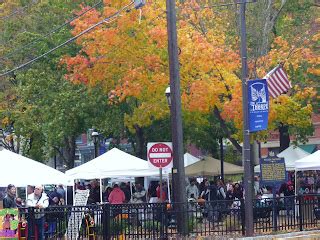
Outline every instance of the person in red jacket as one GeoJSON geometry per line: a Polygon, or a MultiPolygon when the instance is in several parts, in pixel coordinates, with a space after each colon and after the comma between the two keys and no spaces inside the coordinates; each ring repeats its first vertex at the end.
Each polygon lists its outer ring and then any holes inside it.
{"type": "Polygon", "coordinates": [[[123,191],[122,191],[118,185],[119,184],[114,184],[113,190],[111,192],[108,198],[110,204],[123,204],[125,201],[125,195],[123,191]]]}

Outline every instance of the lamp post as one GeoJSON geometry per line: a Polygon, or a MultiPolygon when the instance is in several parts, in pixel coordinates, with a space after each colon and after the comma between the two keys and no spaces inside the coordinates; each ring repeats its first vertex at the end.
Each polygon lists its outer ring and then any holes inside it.
{"type": "Polygon", "coordinates": [[[242,79],[242,90],[243,124],[243,154],[244,176],[245,203],[245,222],[246,236],[253,236],[254,231],[253,222],[253,190],[252,192],[253,184],[253,180],[251,168],[251,161],[250,154],[251,156],[250,141],[249,123],[248,114],[248,96],[247,85],[248,75],[247,54],[246,31],[246,21],[245,14],[246,4],[246,0],[241,0],[240,11],[241,37],[241,45],[242,79]]]}
{"type": "Polygon", "coordinates": [[[93,131],[91,134],[92,139],[94,144],[94,158],[98,157],[98,149],[99,137],[99,133],[97,131],[93,131]]]}

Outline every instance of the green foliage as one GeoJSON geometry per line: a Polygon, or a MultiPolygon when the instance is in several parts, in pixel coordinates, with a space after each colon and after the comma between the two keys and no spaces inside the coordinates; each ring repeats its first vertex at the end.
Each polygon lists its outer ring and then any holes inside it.
{"type": "Polygon", "coordinates": [[[127,219],[120,219],[122,220],[116,219],[112,219],[110,225],[110,230],[112,234],[116,234],[118,235],[124,233],[126,229],[127,229],[129,224],[128,223],[127,219]]]}

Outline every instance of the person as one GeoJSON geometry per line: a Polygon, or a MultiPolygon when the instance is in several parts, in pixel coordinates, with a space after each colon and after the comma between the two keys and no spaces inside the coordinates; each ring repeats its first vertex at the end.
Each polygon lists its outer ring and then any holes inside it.
{"type": "Polygon", "coordinates": [[[160,182],[159,184],[157,188],[156,187],[156,192],[158,200],[158,202],[164,202],[168,199],[167,190],[167,186],[166,182],[163,182],[162,185],[162,189],[161,187],[162,193],[160,190],[160,182]],[[160,196],[161,193],[161,198],[160,196]]]}
{"type": "Polygon", "coordinates": [[[131,199],[130,183],[131,182],[127,183],[123,182],[120,185],[120,189],[122,190],[125,195],[125,203],[128,203],[131,199]]]}
{"type": "Polygon", "coordinates": [[[110,194],[108,199],[110,204],[123,204],[125,201],[126,200],[124,192],[121,190],[118,184],[114,184],[113,189],[110,194]]]}
{"type": "Polygon", "coordinates": [[[15,208],[17,207],[16,202],[16,187],[14,185],[10,184],[7,187],[6,195],[5,196],[3,200],[3,208],[15,208]]]}
{"type": "Polygon", "coordinates": [[[91,188],[89,194],[88,200],[88,204],[95,204],[100,202],[100,186],[97,180],[93,180],[90,182],[91,188]]]}
{"type": "Polygon", "coordinates": [[[294,208],[295,204],[294,202],[295,200],[295,195],[293,183],[290,181],[288,181],[285,185],[283,190],[284,198],[285,201],[284,202],[286,210],[287,216],[289,216],[294,215],[295,207],[294,208]]]}
{"type": "Polygon", "coordinates": [[[27,188],[27,195],[29,195],[33,193],[34,191],[34,186],[28,185],[27,188]]]}
{"type": "Polygon", "coordinates": [[[108,199],[110,194],[112,190],[112,187],[108,186],[105,191],[104,194],[104,198],[105,202],[108,202],[108,199]]]}
{"type": "MultiPolygon", "coordinates": [[[[226,198],[226,192],[225,194],[224,184],[222,179],[218,179],[217,182],[217,199],[220,200],[225,200],[226,198]]],[[[223,213],[226,209],[227,207],[224,201],[218,201],[217,203],[218,217],[217,219],[219,223],[220,222],[223,220],[223,213]]]]}
{"type": "Polygon", "coordinates": [[[64,189],[62,184],[60,184],[56,187],[58,188],[56,189],[58,194],[60,195],[60,199],[61,199],[65,200],[65,196],[66,194],[65,189],[64,189]]]}
{"type": "MultiPolygon", "coordinates": [[[[46,215],[46,219],[48,224],[48,229],[47,233],[50,235],[55,233],[56,231],[58,215],[60,214],[56,213],[55,214],[55,210],[53,207],[50,212],[46,215]]],[[[50,193],[49,194],[49,207],[61,205],[60,204],[60,195],[57,191],[57,189],[56,189],[50,193]]]]}
{"type": "Polygon", "coordinates": [[[40,184],[34,188],[34,192],[29,195],[28,194],[26,205],[28,207],[33,207],[35,208],[34,221],[28,221],[28,226],[30,226],[29,230],[28,239],[32,239],[33,238],[35,234],[35,229],[37,232],[38,238],[39,240],[43,240],[44,238],[44,228],[45,218],[44,209],[48,207],[49,205],[49,200],[47,194],[43,192],[43,188],[40,184]]]}
{"type": "MultiPolygon", "coordinates": [[[[118,184],[114,184],[113,189],[110,194],[108,199],[110,204],[122,204],[126,202],[126,199],[125,194],[121,189],[118,184]]],[[[112,212],[112,216],[115,217],[120,214],[122,213],[122,209],[120,208],[116,209],[113,209],[112,212]]]]}
{"type": "Polygon", "coordinates": [[[148,193],[149,203],[156,203],[158,202],[157,191],[156,192],[157,188],[157,183],[156,181],[152,181],[152,183],[151,181],[148,189],[148,193]]]}
{"type": "Polygon", "coordinates": [[[204,194],[206,200],[205,209],[205,215],[207,215],[210,222],[211,221],[215,221],[217,217],[217,201],[215,200],[219,200],[217,198],[217,188],[213,181],[209,181],[209,185],[207,189],[204,194]]]}
{"type": "Polygon", "coordinates": [[[197,186],[196,184],[196,180],[192,179],[190,183],[187,187],[186,190],[188,200],[189,199],[191,198],[198,199],[199,195],[199,191],[197,186]]]}
{"type": "Polygon", "coordinates": [[[239,183],[235,183],[234,186],[233,194],[233,198],[235,198],[239,199],[239,200],[243,198],[243,190],[240,184],[239,183]]]}
{"type": "Polygon", "coordinates": [[[139,183],[137,183],[136,186],[136,190],[133,194],[133,198],[132,202],[135,203],[141,203],[146,202],[146,192],[143,186],[139,183]]]}

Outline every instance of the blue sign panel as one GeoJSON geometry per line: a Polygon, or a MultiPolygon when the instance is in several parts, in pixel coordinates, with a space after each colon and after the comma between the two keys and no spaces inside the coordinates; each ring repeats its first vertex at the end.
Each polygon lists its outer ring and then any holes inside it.
{"type": "Polygon", "coordinates": [[[287,181],[287,177],[285,163],[284,158],[276,157],[272,157],[268,156],[270,157],[260,159],[260,181],[264,184],[268,185],[281,184],[287,181]]]}
{"type": "Polygon", "coordinates": [[[248,105],[249,111],[248,109],[249,127],[249,132],[254,132],[264,130],[266,130],[268,126],[269,101],[268,90],[268,88],[267,83],[265,79],[258,79],[256,80],[249,80],[248,83],[248,105]]]}

